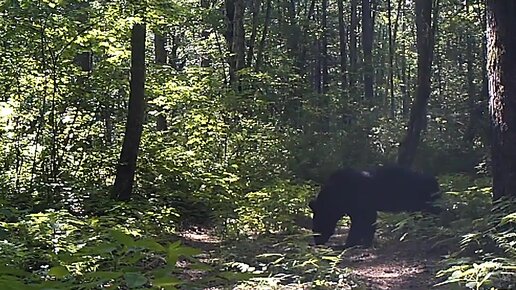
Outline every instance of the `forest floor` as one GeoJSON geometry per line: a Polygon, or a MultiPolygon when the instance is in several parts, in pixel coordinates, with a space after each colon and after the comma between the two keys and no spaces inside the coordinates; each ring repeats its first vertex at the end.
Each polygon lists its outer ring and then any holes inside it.
{"type": "MultiPolygon", "coordinates": [[[[374,248],[368,249],[350,249],[343,257],[342,266],[348,267],[365,286],[365,289],[377,289],[381,290],[388,289],[403,290],[414,289],[431,289],[437,283],[435,276],[437,269],[436,265],[439,260],[439,255],[435,252],[430,251],[431,245],[423,241],[403,241],[389,240],[381,237],[374,248]]],[[[344,241],[348,231],[346,231],[331,240],[344,241]]]]}
{"type": "MultiPolygon", "coordinates": [[[[343,253],[339,267],[348,271],[349,276],[358,282],[359,287],[353,289],[376,289],[380,290],[387,289],[403,290],[416,289],[439,289],[432,286],[438,282],[434,279],[437,269],[436,265],[439,260],[439,254],[434,251],[430,251],[431,246],[429,241],[399,241],[389,237],[381,236],[381,230],[372,249],[348,249],[343,253]]],[[[212,231],[204,229],[198,229],[194,231],[186,231],[181,234],[186,244],[199,248],[213,257],[219,257],[221,247],[225,247],[223,242],[214,235],[212,231]]],[[[269,236],[266,241],[254,240],[244,244],[240,249],[234,247],[223,251],[227,254],[233,252],[236,257],[240,257],[246,253],[252,256],[254,251],[258,253],[263,252],[283,251],[272,245],[263,247],[271,242],[269,236]]],[[[312,289],[309,283],[290,284],[286,283],[279,283],[274,286],[260,286],[256,285],[245,287],[208,287],[204,289],[279,289],[283,290],[302,289],[312,289]]],[[[336,233],[329,242],[330,247],[337,248],[344,241],[347,234],[347,229],[343,227],[338,229],[336,233]]],[[[335,286],[325,289],[347,289],[335,286]]],[[[189,276],[195,279],[196,274],[194,273],[189,276]]]]}

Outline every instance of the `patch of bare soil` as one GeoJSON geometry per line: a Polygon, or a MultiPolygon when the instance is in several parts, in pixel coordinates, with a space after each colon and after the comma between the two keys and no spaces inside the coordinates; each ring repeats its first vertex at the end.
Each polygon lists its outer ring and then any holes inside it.
{"type": "MultiPolygon", "coordinates": [[[[431,246],[423,241],[407,241],[403,242],[392,240],[386,240],[378,237],[374,248],[368,249],[355,248],[346,250],[342,256],[341,268],[348,268],[358,280],[362,282],[366,289],[377,290],[383,290],[387,289],[400,290],[434,289],[436,282],[435,278],[436,264],[439,260],[439,254],[430,251],[431,246]]],[[[183,232],[179,235],[185,244],[204,250],[205,255],[201,260],[213,259],[216,255],[216,249],[220,247],[221,242],[212,231],[200,228],[183,232]]],[[[330,247],[337,249],[343,244],[347,235],[347,228],[339,229],[329,242],[330,247]]],[[[186,278],[191,281],[199,279],[203,276],[202,271],[186,270],[186,278]]],[[[286,285],[275,289],[307,289],[309,288],[292,288],[292,285],[286,285]]],[[[216,287],[205,289],[221,289],[216,287]]]]}
{"type": "MultiPolygon", "coordinates": [[[[397,290],[418,289],[431,289],[436,283],[435,278],[436,264],[440,258],[436,253],[430,252],[430,245],[416,241],[405,242],[380,240],[372,249],[362,249],[356,248],[347,250],[343,256],[342,266],[349,268],[356,277],[364,283],[367,289],[376,289],[380,290],[389,289],[397,290]]],[[[343,243],[347,235],[347,232],[341,232],[332,238],[331,242],[339,244],[343,243]]]]}

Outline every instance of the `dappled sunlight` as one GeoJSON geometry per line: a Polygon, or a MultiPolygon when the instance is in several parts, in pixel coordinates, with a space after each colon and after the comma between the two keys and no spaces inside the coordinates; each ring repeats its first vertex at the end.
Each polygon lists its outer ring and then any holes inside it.
{"type": "Polygon", "coordinates": [[[196,229],[194,230],[190,230],[182,232],[179,233],[180,236],[192,242],[199,243],[210,244],[214,245],[215,244],[219,244],[221,241],[218,237],[214,235],[214,233],[209,230],[203,229],[196,229]]]}
{"type": "Polygon", "coordinates": [[[360,248],[352,248],[344,250],[340,250],[345,240],[348,230],[347,226],[343,226],[338,228],[328,243],[330,247],[343,252],[342,259],[340,267],[349,269],[357,279],[361,281],[370,289],[430,289],[435,283],[435,265],[439,258],[438,255],[430,251],[431,246],[423,241],[417,241],[403,242],[387,239],[383,236],[378,237],[374,247],[366,249],[360,248]]]}

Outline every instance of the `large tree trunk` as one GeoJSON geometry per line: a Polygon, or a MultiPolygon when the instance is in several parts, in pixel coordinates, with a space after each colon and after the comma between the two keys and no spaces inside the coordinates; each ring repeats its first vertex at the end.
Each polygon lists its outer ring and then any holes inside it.
{"type": "Polygon", "coordinates": [[[128,200],[131,196],[136,168],[136,164],[143,127],[145,101],[144,96],[145,72],[145,37],[146,31],[145,24],[134,24],[131,33],[131,69],[130,92],[128,114],[123,144],[119,163],[117,169],[116,177],[114,185],[114,196],[120,200],[128,200]]]}
{"type": "Polygon", "coordinates": [[[516,24],[516,1],[487,0],[487,51],[488,59],[487,66],[489,83],[489,110],[491,119],[492,135],[492,152],[493,196],[495,200],[505,196],[516,197],[516,35],[514,31],[516,24]]]}
{"type": "Polygon", "coordinates": [[[363,79],[364,91],[364,95],[365,99],[371,100],[374,96],[373,83],[373,69],[372,58],[373,36],[373,20],[371,8],[371,4],[370,0],[362,0],[362,43],[364,64],[363,79]]]}
{"type": "Polygon", "coordinates": [[[411,109],[407,133],[400,145],[398,159],[399,164],[407,167],[411,166],[415,157],[417,147],[420,141],[421,131],[426,127],[426,113],[427,105],[431,90],[431,68],[433,55],[434,39],[434,31],[435,27],[432,28],[431,22],[432,14],[432,1],[426,0],[415,0],[417,35],[416,40],[418,55],[418,62],[417,85],[415,100],[411,109]]]}

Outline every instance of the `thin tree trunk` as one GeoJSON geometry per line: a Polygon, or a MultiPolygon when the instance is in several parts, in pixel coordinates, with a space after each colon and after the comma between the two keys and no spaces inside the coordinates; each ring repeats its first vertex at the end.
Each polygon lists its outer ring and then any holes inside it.
{"type": "Polygon", "coordinates": [[[310,5],[306,14],[306,19],[302,23],[300,27],[294,32],[300,34],[295,43],[296,47],[301,46],[297,49],[298,55],[295,60],[295,65],[298,69],[298,74],[303,77],[309,69],[310,71],[310,66],[305,65],[310,63],[310,60],[307,60],[307,56],[308,52],[312,46],[306,44],[310,43],[311,39],[308,35],[310,28],[310,21],[314,18],[316,7],[316,0],[311,0],[310,5]]]}
{"type": "Polygon", "coordinates": [[[391,9],[391,0],[387,0],[388,25],[389,55],[389,82],[390,104],[390,116],[393,120],[395,116],[396,107],[394,93],[394,65],[393,67],[394,61],[394,43],[393,38],[394,40],[395,35],[393,36],[392,22],[391,9]]]}
{"type": "Polygon", "coordinates": [[[432,15],[432,1],[424,0],[415,0],[417,37],[416,41],[418,53],[418,81],[415,99],[411,110],[407,133],[400,145],[398,159],[399,164],[405,166],[410,167],[413,163],[418,145],[420,141],[421,131],[426,127],[426,113],[428,100],[431,92],[431,68],[433,55],[434,37],[434,29],[431,25],[432,15]]]}
{"type": "Polygon", "coordinates": [[[328,0],[322,0],[321,11],[321,39],[320,43],[321,49],[321,90],[322,96],[320,96],[321,100],[321,108],[323,113],[321,116],[321,121],[322,125],[321,130],[323,132],[329,132],[331,120],[331,113],[330,109],[331,105],[330,98],[327,94],[329,90],[330,79],[329,68],[328,43],[328,17],[327,13],[328,9],[328,0]]]}
{"type": "Polygon", "coordinates": [[[373,36],[373,21],[371,8],[371,4],[370,0],[362,0],[362,42],[364,65],[363,77],[364,93],[364,98],[369,100],[373,99],[374,94],[373,83],[373,67],[372,58],[373,36]]]}
{"type": "MultiPolygon", "coordinates": [[[[409,81],[407,71],[407,64],[406,57],[407,59],[406,50],[406,40],[402,38],[401,45],[401,53],[402,51],[401,60],[401,75],[402,85],[401,89],[402,93],[402,114],[403,118],[407,117],[409,110],[410,97],[409,88],[409,81]]],[[[402,21],[402,31],[406,31],[406,22],[404,18],[402,21]]],[[[405,10],[403,10],[403,15],[405,15],[405,10]]]]}
{"type": "Polygon", "coordinates": [[[253,0],[252,22],[252,27],[251,34],[248,46],[247,57],[246,56],[247,62],[246,67],[251,67],[252,63],[252,60],[254,56],[254,49],[257,35],[258,27],[258,22],[261,3],[261,0],[253,0]]]}
{"type": "Polygon", "coordinates": [[[477,98],[475,82],[474,70],[475,64],[474,65],[473,44],[474,38],[471,34],[471,31],[467,31],[468,35],[466,37],[466,69],[467,91],[468,96],[467,101],[468,106],[469,110],[469,122],[464,134],[464,140],[467,146],[473,146],[473,140],[475,136],[475,131],[479,120],[479,116],[476,112],[476,102],[477,98]]]}
{"type": "MultiPolygon", "coordinates": [[[[206,52],[204,52],[201,58],[201,67],[203,67],[205,68],[210,66],[212,61],[208,53],[206,52]]],[[[203,40],[207,40],[208,39],[210,34],[210,30],[208,28],[204,28],[201,34],[201,36],[203,40]]],[[[201,0],[200,3],[202,8],[206,9],[210,8],[210,0],[201,0]]]]}
{"type": "Polygon", "coordinates": [[[131,196],[136,168],[136,164],[143,127],[145,100],[144,96],[145,74],[145,37],[146,31],[145,24],[134,24],[131,33],[131,69],[130,92],[128,114],[123,144],[114,185],[114,196],[119,200],[129,200],[131,196]]]}
{"type": "Polygon", "coordinates": [[[233,37],[232,50],[234,54],[235,62],[235,70],[236,78],[233,84],[235,90],[241,90],[240,85],[238,79],[238,71],[245,67],[245,42],[244,19],[244,10],[245,8],[243,0],[235,0],[234,4],[233,33],[233,37]]]}
{"type": "MultiPolygon", "coordinates": [[[[154,39],[155,61],[157,65],[163,65],[167,63],[167,52],[165,48],[166,40],[164,36],[159,33],[154,33],[154,39]]],[[[166,117],[164,113],[164,108],[159,108],[160,112],[157,117],[156,126],[157,131],[163,131],[167,130],[167,122],[166,117]]]]}
{"type": "Polygon", "coordinates": [[[237,81],[236,78],[236,57],[234,54],[234,29],[235,25],[234,21],[235,11],[235,0],[225,0],[225,14],[226,30],[224,35],[226,40],[227,47],[230,55],[228,56],[229,72],[229,82],[232,87],[234,87],[237,81]]]}
{"type": "Polygon", "coordinates": [[[263,61],[263,54],[268,33],[271,17],[271,0],[267,0],[266,5],[265,17],[264,21],[264,25],[262,33],[260,42],[258,48],[256,60],[255,65],[255,71],[259,72],[263,61]]]}
{"type": "Polygon", "coordinates": [[[393,36],[393,46],[396,47],[397,34],[399,26],[399,23],[402,16],[402,11],[403,13],[402,7],[403,7],[405,2],[404,0],[400,0],[397,7],[396,17],[394,25],[394,30],[392,34],[393,36]]]}
{"type": "Polygon", "coordinates": [[[291,55],[294,60],[294,68],[297,69],[300,74],[304,73],[306,69],[305,59],[306,55],[306,46],[303,45],[302,40],[305,36],[306,31],[303,31],[298,22],[296,18],[296,0],[287,0],[285,3],[286,12],[285,13],[287,17],[286,22],[285,20],[286,25],[284,29],[284,34],[286,35],[287,47],[291,55]]]}
{"type": "Polygon", "coordinates": [[[344,20],[344,3],[343,5],[344,0],[337,0],[338,4],[338,14],[339,36],[340,57],[341,89],[341,97],[344,98],[346,97],[347,85],[347,61],[346,38],[346,28],[344,20]]]}
{"type": "Polygon", "coordinates": [[[516,35],[513,30],[516,25],[516,1],[487,0],[487,50],[488,60],[487,65],[489,84],[489,110],[491,119],[492,135],[492,143],[491,147],[492,153],[493,196],[494,200],[504,197],[516,197],[516,83],[515,79],[516,73],[516,35]]]}
{"type": "MultiPolygon", "coordinates": [[[[329,84],[328,51],[328,29],[327,20],[328,0],[322,0],[321,23],[321,34],[322,32],[321,39],[321,76],[322,84],[321,86],[322,90],[321,90],[323,94],[327,93],[329,84]]],[[[326,101],[324,105],[328,105],[326,101]]],[[[326,96],[322,98],[327,99],[326,96]]]]}
{"type": "Polygon", "coordinates": [[[319,94],[323,93],[322,92],[322,88],[321,84],[322,84],[321,63],[321,57],[318,56],[321,55],[321,43],[319,38],[316,38],[313,43],[314,49],[315,59],[313,63],[314,64],[313,71],[313,89],[319,94]]]}
{"type": "Polygon", "coordinates": [[[350,21],[351,25],[349,29],[349,45],[350,65],[349,84],[350,90],[356,86],[357,70],[357,37],[356,32],[358,24],[357,8],[358,4],[358,0],[351,0],[350,5],[350,21]]]}
{"type": "MultiPolygon", "coordinates": [[[[480,101],[476,105],[478,114],[482,116],[486,115],[487,107],[486,105],[488,101],[489,97],[488,83],[487,64],[487,36],[488,35],[484,34],[481,42],[482,54],[481,60],[482,62],[482,81],[480,101]]],[[[491,136],[490,132],[486,132],[487,127],[484,130],[485,141],[486,144],[491,145],[491,136]]],[[[479,14],[482,20],[482,23],[487,23],[486,17],[487,13],[484,9],[482,14],[480,11],[479,14]]],[[[479,12],[481,9],[479,6],[479,12]]]]}
{"type": "MultiPolygon", "coordinates": [[[[481,45],[481,57],[479,58],[480,62],[482,80],[481,81],[481,89],[479,94],[472,105],[470,113],[470,121],[467,129],[465,133],[465,141],[471,144],[476,135],[482,137],[484,144],[491,145],[490,132],[487,132],[486,127],[484,124],[486,120],[484,117],[487,110],[488,92],[487,63],[487,45],[486,47],[487,39],[485,33],[480,41],[481,45]]],[[[476,5],[476,11],[478,18],[481,23],[486,23],[486,11],[480,5],[476,5]]],[[[473,50],[475,47],[473,44],[473,50]]]]}

